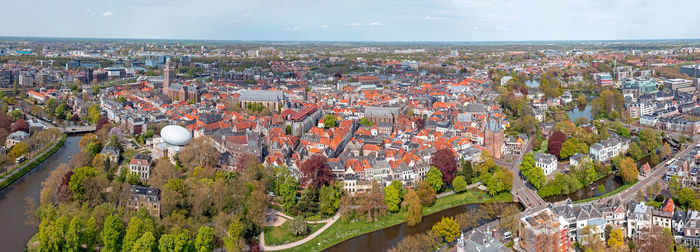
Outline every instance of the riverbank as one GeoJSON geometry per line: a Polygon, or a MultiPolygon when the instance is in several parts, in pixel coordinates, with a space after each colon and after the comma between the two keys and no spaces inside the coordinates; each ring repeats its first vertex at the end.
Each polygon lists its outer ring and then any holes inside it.
{"type": "MultiPolygon", "coordinates": [[[[402,209],[399,213],[389,213],[375,222],[368,221],[364,218],[346,221],[342,220],[337,221],[322,233],[313,239],[299,246],[282,251],[320,251],[326,249],[351,238],[379,230],[403,223],[406,212],[402,209]]],[[[502,193],[493,197],[482,191],[476,190],[470,190],[460,194],[451,194],[437,199],[435,205],[428,207],[424,207],[422,211],[423,216],[457,206],[475,203],[502,202],[512,202],[512,197],[510,193],[502,193]]]]}
{"type": "Polygon", "coordinates": [[[0,182],[0,191],[1,191],[13,183],[17,180],[40,164],[49,157],[51,156],[63,146],[67,138],[67,134],[63,134],[60,140],[55,143],[52,147],[39,156],[27,161],[21,165],[22,167],[14,169],[11,174],[7,177],[3,178],[0,182]]]}
{"type": "Polygon", "coordinates": [[[577,201],[573,202],[575,204],[579,203],[583,203],[592,201],[611,196],[621,192],[631,187],[636,184],[639,180],[634,181],[636,182],[625,184],[612,191],[602,195],[590,198],[577,201]]]}

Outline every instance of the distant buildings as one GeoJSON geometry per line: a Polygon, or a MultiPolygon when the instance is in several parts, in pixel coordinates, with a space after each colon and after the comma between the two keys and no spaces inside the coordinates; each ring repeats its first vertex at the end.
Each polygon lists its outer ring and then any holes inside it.
{"type": "Polygon", "coordinates": [[[611,86],[613,85],[613,81],[612,76],[608,73],[595,73],[593,74],[593,78],[598,86],[611,86]]]}
{"type": "Polygon", "coordinates": [[[244,90],[239,93],[238,102],[240,102],[241,107],[247,110],[249,104],[261,104],[265,107],[272,111],[278,111],[279,107],[280,109],[285,98],[283,91],[254,90],[244,90]]]}

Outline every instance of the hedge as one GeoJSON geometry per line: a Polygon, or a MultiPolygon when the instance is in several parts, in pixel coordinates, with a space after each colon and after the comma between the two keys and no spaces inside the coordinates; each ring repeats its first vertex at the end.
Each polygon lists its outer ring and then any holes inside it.
{"type": "Polygon", "coordinates": [[[18,171],[14,173],[0,183],[0,190],[2,190],[33,169],[55,153],[57,151],[64,145],[67,135],[68,134],[63,134],[63,135],[59,142],[50,149],[37,158],[30,162],[26,160],[22,165],[23,167],[18,171]]]}

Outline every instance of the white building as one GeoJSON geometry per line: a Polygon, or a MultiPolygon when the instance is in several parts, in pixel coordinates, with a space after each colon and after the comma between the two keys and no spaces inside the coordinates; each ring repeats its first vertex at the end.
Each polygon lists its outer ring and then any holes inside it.
{"type": "Polygon", "coordinates": [[[535,156],[535,166],[541,168],[543,171],[545,175],[547,175],[553,172],[557,167],[557,159],[554,155],[547,153],[536,153],[535,156]]]}
{"type": "Polygon", "coordinates": [[[606,162],[621,153],[626,152],[629,146],[630,139],[614,138],[610,138],[594,144],[589,147],[589,151],[591,156],[595,161],[602,162],[606,162]]]}

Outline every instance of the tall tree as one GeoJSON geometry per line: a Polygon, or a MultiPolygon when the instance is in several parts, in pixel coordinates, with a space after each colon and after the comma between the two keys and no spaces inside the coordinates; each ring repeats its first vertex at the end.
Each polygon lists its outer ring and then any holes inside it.
{"type": "Polygon", "coordinates": [[[555,156],[560,159],[561,157],[561,151],[563,143],[567,141],[566,135],[562,132],[560,131],[557,131],[553,132],[548,141],[548,143],[547,152],[555,156]]]}
{"type": "Polygon", "coordinates": [[[197,252],[209,252],[213,251],[214,243],[214,232],[212,228],[210,227],[204,226],[200,228],[199,228],[196,239],[195,240],[195,247],[197,252]]]}
{"type": "Polygon", "coordinates": [[[122,238],[123,230],[123,225],[121,221],[117,215],[109,215],[105,220],[104,226],[102,230],[101,234],[103,245],[102,251],[111,252],[116,252],[121,251],[122,238]]]}
{"type": "Polygon", "coordinates": [[[306,186],[312,186],[318,188],[322,187],[321,186],[330,184],[334,178],[331,168],[327,161],[325,157],[317,154],[313,156],[308,160],[302,163],[301,168],[302,177],[301,180],[302,184],[306,186]]]}
{"type": "Polygon", "coordinates": [[[413,189],[409,189],[405,197],[403,204],[403,208],[405,208],[407,212],[405,216],[404,215],[405,220],[409,226],[414,226],[420,223],[422,219],[422,207],[421,202],[416,193],[413,189]]]}
{"type": "Polygon", "coordinates": [[[442,173],[435,167],[433,166],[432,165],[426,175],[426,179],[425,179],[436,192],[440,192],[444,184],[442,176],[442,173]]]}
{"type": "Polygon", "coordinates": [[[427,181],[423,180],[418,183],[416,190],[416,192],[422,204],[428,206],[432,206],[435,202],[436,192],[433,188],[427,181]]]}
{"type": "Polygon", "coordinates": [[[458,170],[458,166],[456,161],[456,157],[452,149],[445,148],[437,151],[431,156],[430,161],[431,166],[438,168],[442,174],[442,179],[445,184],[451,184],[458,170]]]}
{"type": "Polygon", "coordinates": [[[436,223],[432,228],[432,231],[437,235],[443,238],[447,242],[449,243],[453,241],[458,237],[460,233],[460,229],[459,225],[456,220],[452,217],[443,217],[440,222],[436,223]]]}
{"type": "Polygon", "coordinates": [[[638,174],[637,164],[630,157],[626,157],[628,158],[623,159],[620,164],[620,171],[619,171],[622,178],[625,183],[630,183],[636,180],[637,180],[638,174]]]}

